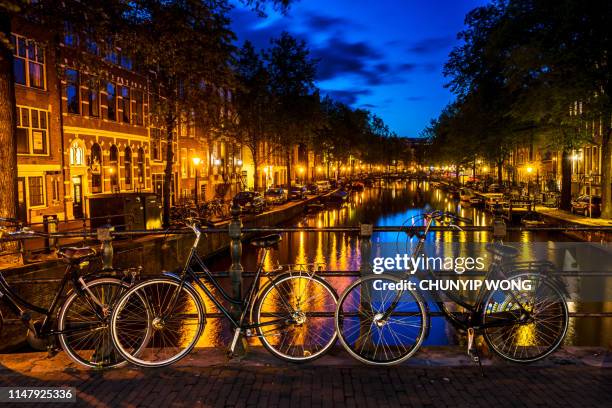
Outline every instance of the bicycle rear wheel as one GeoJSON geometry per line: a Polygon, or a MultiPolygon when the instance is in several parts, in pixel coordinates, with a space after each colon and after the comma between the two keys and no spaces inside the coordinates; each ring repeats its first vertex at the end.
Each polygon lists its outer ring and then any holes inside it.
{"type": "Polygon", "coordinates": [[[341,295],[335,317],[337,334],[342,344],[349,354],[358,360],[367,364],[385,366],[399,363],[409,358],[418,350],[424,339],[428,322],[426,312],[426,307],[419,293],[405,289],[396,290],[397,286],[402,284],[402,280],[392,275],[381,274],[368,276],[354,281],[341,295]]]}
{"type": "Polygon", "coordinates": [[[256,306],[254,322],[260,327],[257,328],[262,344],[273,354],[281,359],[292,362],[304,362],[313,360],[325,354],[334,344],[337,336],[334,325],[334,314],[337,304],[337,295],[332,287],[324,279],[315,276],[286,273],[276,278],[273,282],[264,288],[256,306]]]}
{"type": "Polygon", "coordinates": [[[117,350],[127,361],[142,367],[161,367],[175,363],[188,354],[194,347],[204,328],[205,322],[205,314],[204,307],[198,294],[190,285],[170,278],[156,278],[141,282],[128,290],[118,301],[111,316],[111,332],[112,340],[117,350]],[[146,306],[144,309],[140,299],[146,299],[146,306]]]}
{"type": "Polygon", "coordinates": [[[520,274],[508,278],[510,282],[517,282],[523,280],[531,280],[532,290],[504,290],[500,289],[491,291],[485,301],[482,321],[484,325],[491,325],[500,324],[499,327],[484,328],[484,336],[486,341],[495,352],[502,357],[513,362],[526,363],[537,361],[547,356],[556,350],[562,342],[567,331],[569,320],[567,305],[564,296],[556,285],[543,275],[537,274],[520,274]],[[524,318],[525,314],[522,309],[527,310],[528,318],[524,318]]]}
{"type": "Polygon", "coordinates": [[[86,283],[88,289],[101,305],[97,304],[87,292],[83,295],[75,291],[70,294],[62,306],[58,318],[57,328],[60,333],[58,338],[63,349],[73,361],[88,367],[107,368],[121,366],[125,361],[114,347],[110,335],[109,325],[110,321],[110,312],[113,306],[125,290],[129,287],[127,283],[115,278],[101,278],[86,283]]]}

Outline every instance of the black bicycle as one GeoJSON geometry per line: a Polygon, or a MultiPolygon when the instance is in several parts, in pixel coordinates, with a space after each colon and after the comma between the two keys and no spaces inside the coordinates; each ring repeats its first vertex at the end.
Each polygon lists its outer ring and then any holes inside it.
{"type": "MultiPolygon", "coordinates": [[[[109,271],[101,273],[90,273],[90,262],[98,261],[99,257],[95,249],[88,247],[65,247],[56,253],[67,265],[64,275],[49,307],[45,308],[32,304],[15,292],[0,271],[0,300],[26,325],[28,343],[35,349],[53,351],[57,348],[56,338],[72,360],[87,367],[105,368],[118,366],[126,362],[114,349],[110,336],[109,323],[112,306],[122,293],[133,284],[139,273],[139,268],[133,268],[120,271],[120,277],[113,277],[109,271]],[[43,317],[37,320],[32,313],[43,317]]],[[[0,230],[0,238],[16,239],[33,235],[45,236],[27,227],[18,227],[14,232],[3,226],[0,230]]],[[[3,319],[0,312],[0,330],[3,325],[3,319]]],[[[10,219],[1,219],[6,222],[10,219]]]]}
{"type": "Polygon", "coordinates": [[[241,336],[258,337],[266,348],[277,357],[292,362],[303,362],[312,360],[324,354],[335,343],[336,337],[333,316],[337,303],[337,294],[327,282],[306,268],[283,272],[275,271],[267,272],[262,268],[269,250],[281,241],[281,235],[270,235],[252,240],[251,244],[261,249],[257,271],[244,299],[236,299],[227,294],[213,275],[204,264],[196,250],[203,231],[194,222],[189,220],[186,225],[194,231],[196,238],[180,275],[168,275],[140,282],[125,292],[118,301],[111,317],[111,334],[115,347],[124,358],[134,364],[146,367],[159,367],[173,364],[188,354],[195,346],[205,327],[206,317],[205,305],[197,289],[201,290],[230,322],[234,329],[234,335],[229,350],[232,354],[241,336]],[[236,318],[224,303],[241,308],[240,316],[236,318]],[[221,297],[216,296],[205,282],[210,284],[221,297]],[[146,299],[146,306],[141,303],[142,298],[146,299]],[[260,285],[262,278],[267,281],[260,285]],[[145,347],[139,347],[145,341],[145,347]]]}
{"type": "MultiPolygon", "coordinates": [[[[450,290],[433,290],[429,291],[434,302],[447,320],[456,328],[468,333],[468,351],[476,361],[480,362],[474,342],[475,333],[481,333],[492,350],[505,359],[523,363],[536,361],[545,357],[557,349],[562,342],[567,331],[569,318],[564,286],[554,274],[555,266],[548,261],[524,262],[511,262],[518,254],[518,249],[496,242],[485,247],[492,255],[492,261],[484,280],[507,280],[510,286],[486,289],[485,284],[481,286],[473,303],[450,290]],[[448,301],[468,312],[452,310],[446,305],[448,301]]],[[[399,363],[414,355],[427,335],[430,320],[428,306],[418,288],[413,291],[406,283],[412,279],[410,275],[400,276],[388,274],[366,276],[355,281],[341,294],[336,313],[336,327],[341,343],[352,356],[366,364],[387,365],[399,363]]],[[[439,222],[458,227],[457,222],[472,222],[448,212],[436,211],[424,214],[425,229],[418,233],[418,241],[413,254],[414,258],[423,253],[425,239],[433,222],[439,222]]],[[[440,281],[435,273],[426,268],[417,272],[419,280],[440,281]]]]}

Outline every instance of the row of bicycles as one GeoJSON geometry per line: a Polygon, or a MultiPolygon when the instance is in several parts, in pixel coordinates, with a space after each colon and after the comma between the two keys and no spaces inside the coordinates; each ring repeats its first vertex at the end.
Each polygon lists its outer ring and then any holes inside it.
{"type": "Polygon", "coordinates": [[[221,199],[214,199],[195,206],[195,203],[186,203],[171,207],[171,219],[174,223],[183,224],[183,220],[190,218],[207,220],[210,221],[214,219],[218,220],[227,219],[230,215],[230,204],[221,199]]]}
{"type": "MultiPolygon", "coordinates": [[[[416,275],[370,274],[352,279],[340,296],[316,268],[277,268],[267,272],[263,266],[270,250],[281,241],[281,236],[276,234],[250,240],[260,251],[257,271],[243,298],[235,298],[228,294],[197,253],[197,245],[206,232],[194,220],[187,220],[186,225],[193,231],[195,238],[187,260],[180,271],[142,280],[135,279],[135,270],[121,273],[122,277],[82,277],[79,273],[83,265],[98,255],[90,248],[66,249],[59,252],[68,264],[65,281],[73,285],[69,297],[75,306],[63,304],[56,323],[51,322],[58,295],[39,326],[31,324],[24,309],[33,307],[16,296],[0,275],[0,297],[40,336],[55,337],[71,358],[89,367],[114,367],[128,362],[143,367],[162,367],[178,362],[195,347],[206,326],[207,314],[204,297],[208,298],[229,322],[234,332],[228,352],[233,353],[243,337],[257,338],[267,350],[280,359],[298,363],[311,361],[327,353],[338,341],[351,356],[367,364],[392,365],[406,360],[416,353],[428,334],[431,323],[430,307],[435,306],[458,331],[467,335],[468,351],[479,361],[474,337],[481,334],[491,349],[504,359],[524,363],[536,361],[549,355],[561,345],[567,330],[569,317],[564,286],[555,273],[554,265],[546,261],[516,262],[517,248],[499,243],[486,245],[492,259],[485,279],[529,280],[533,283],[529,289],[488,289],[481,287],[474,302],[451,291],[440,290],[423,293],[402,283],[409,279],[437,279],[436,271],[419,271],[416,275]]],[[[417,240],[412,256],[423,254],[427,235],[433,225],[444,224],[460,229],[460,224],[470,222],[449,212],[433,211],[421,215],[424,229],[407,228],[406,232],[417,240]]]]}

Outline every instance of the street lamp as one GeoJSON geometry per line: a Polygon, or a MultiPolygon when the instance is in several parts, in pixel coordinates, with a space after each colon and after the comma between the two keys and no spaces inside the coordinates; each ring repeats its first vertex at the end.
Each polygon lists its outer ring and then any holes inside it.
{"type": "Polygon", "coordinates": [[[526,170],[528,174],[527,186],[527,190],[528,200],[531,200],[531,193],[530,189],[531,183],[531,175],[533,171],[533,167],[532,166],[528,166],[527,165],[526,170]]]}
{"type": "Polygon", "coordinates": [[[195,157],[191,158],[195,168],[195,189],[194,187],[195,195],[195,201],[196,209],[198,206],[198,192],[199,188],[198,181],[198,167],[201,162],[201,160],[199,157],[195,156],[195,157]]]}

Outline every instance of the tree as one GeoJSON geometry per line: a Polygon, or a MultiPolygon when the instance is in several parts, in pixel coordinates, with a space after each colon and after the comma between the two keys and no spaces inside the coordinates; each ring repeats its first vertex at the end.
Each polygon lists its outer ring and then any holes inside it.
{"type": "Polygon", "coordinates": [[[569,209],[571,164],[570,151],[588,142],[601,143],[602,161],[602,218],[612,218],[612,180],[610,136],[612,132],[612,87],[610,73],[609,51],[612,47],[610,29],[612,22],[612,3],[598,0],[581,4],[569,0],[555,1],[550,0],[540,1],[530,0],[526,1],[509,1],[505,8],[506,17],[500,31],[502,35],[511,35],[518,40],[507,54],[506,73],[509,85],[522,94],[516,109],[518,113],[531,115],[538,125],[549,131],[554,130],[556,134],[553,140],[563,151],[562,164],[562,208],[569,209]]]}
{"type": "Polygon", "coordinates": [[[265,54],[270,84],[270,91],[276,103],[272,108],[274,112],[274,127],[275,141],[283,146],[287,169],[287,186],[291,187],[292,177],[291,170],[293,149],[295,145],[305,142],[314,129],[312,119],[316,115],[317,107],[314,103],[313,95],[315,90],[314,82],[316,70],[316,62],[310,58],[308,49],[304,41],[298,40],[284,31],[279,38],[272,40],[272,46],[265,54]]]}
{"type": "Polygon", "coordinates": [[[163,190],[163,219],[166,226],[169,221],[174,155],[173,146],[177,122],[182,115],[191,115],[194,111],[201,114],[197,116],[206,120],[198,125],[210,128],[217,128],[221,119],[220,108],[224,102],[221,89],[228,89],[231,77],[228,62],[233,49],[231,44],[234,36],[228,27],[227,8],[225,1],[207,0],[198,1],[164,0],[137,0],[130,3],[131,7],[124,19],[124,26],[120,35],[122,45],[138,62],[144,72],[150,71],[154,73],[153,81],[159,86],[160,97],[152,113],[159,118],[166,134],[166,163],[163,190]]]}
{"type": "Polygon", "coordinates": [[[254,189],[259,190],[259,168],[278,146],[271,141],[270,134],[271,130],[269,125],[272,119],[269,108],[274,103],[269,87],[269,76],[262,57],[254,48],[251,42],[246,41],[239,51],[235,59],[234,70],[236,81],[234,104],[233,109],[235,116],[231,121],[230,126],[237,140],[251,152],[254,166],[254,189]]]}
{"type": "Polygon", "coordinates": [[[17,218],[17,166],[16,125],[16,108],[14,86],[13,61],[13,51],[9,41],[11,30],[11,17],[19,10],[18,3],[2,2],[0,6],[0,125],[0,168],[0,217],[17,218]]]}

